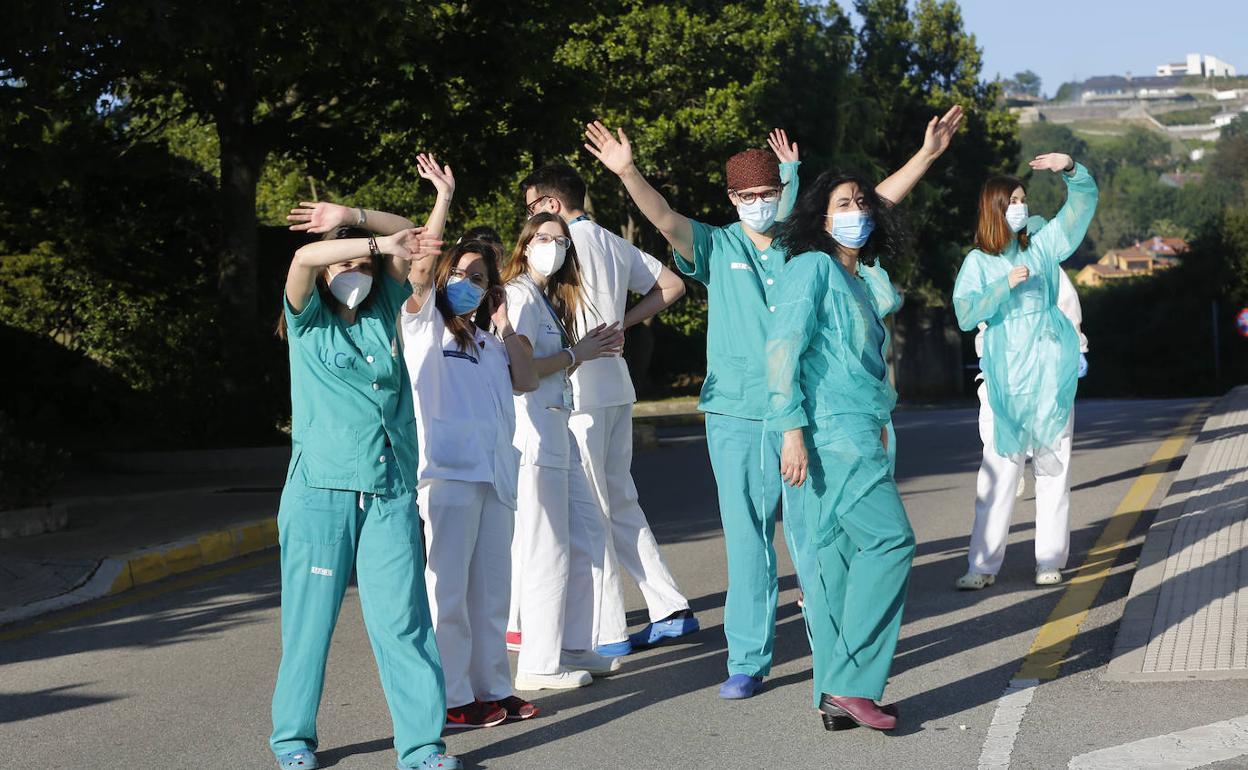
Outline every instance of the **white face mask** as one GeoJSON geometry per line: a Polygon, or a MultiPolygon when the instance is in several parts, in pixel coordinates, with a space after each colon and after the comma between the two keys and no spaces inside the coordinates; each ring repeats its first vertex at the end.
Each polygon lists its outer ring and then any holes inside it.
{"type": "Polygon", "coordinates": [[[779,201],[778,199],[768,202],[759,197],[752,203],[748,204],[742,203],[737,205],[737,211],[741,222],[755,232],[762,233],[768,230],[774,223],[777,217],[779,201]]]}
{"type": "Polygon", "coordinates": [[[1016,233],[1024,229],[1026,225],[1029,215],[1026,203],[1012,203],[1007,206],[1005,217],[1008,226],[1016,233]]]}
{"type": "Polygon", "coordinates": [[[537,243],[531,243],[528,250],[528,261],[530,266],[541,275],[548,278],[559,270],[564,264],[566,252],[566,248],[555,242],[541,244],[537,243]]]}
{"type": "Polygon", "coordinates": [[[350,270],[339,273],[330,280],[329,287],[332,295],[350,309],[354,309],[360,305],[369,294],[373,281],[372,276],[356,270],[350,270]]]}

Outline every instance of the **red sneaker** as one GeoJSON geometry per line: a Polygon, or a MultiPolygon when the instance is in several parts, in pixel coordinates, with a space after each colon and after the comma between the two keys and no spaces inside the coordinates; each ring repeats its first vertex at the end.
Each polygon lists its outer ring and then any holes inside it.
{"type": "Polygon", "coordinates": [[[536,716],[540,713],[540,709],[534,704],[514,695],[513,695],[492,704],[505,709],[508,721],[514,721],[525,720],[536,716]]]}
{"type": "Polygon", "coordinates": [[[521,646],[521,632],[517,631],[507,631],[505,637],[507,650],[518,652],[521,646]]]}
{"type": "Polygon", "coordinates": [[[466,705],[447,709],[445,728],[451,730],[490,727],[500,724],[508,718],[507,710],[493,703],[486,703],[479,701],[475,701],[466,705]]]}

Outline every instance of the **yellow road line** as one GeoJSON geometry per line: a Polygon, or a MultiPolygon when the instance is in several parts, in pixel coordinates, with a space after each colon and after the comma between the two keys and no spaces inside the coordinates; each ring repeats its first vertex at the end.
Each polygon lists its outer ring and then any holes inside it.
{"type": "Polygon", "coordinates": [[[222,567],[196,572],[187,576],[163,582],[151,587],[128,592],[121,596],[89,603],[85,606],[52,613],[34,622],[11,629],[0,631],[0,642],[10,641],[59,628],[81,620],[92,618],[115,609],[128,606],[181,589],[201,584],[278,560],[280,554],[274,552],[240,559],[222,567]]]}
{"type": "Polygon", "coordinates": [[[1015,679],[1051,680],[1057,677],[1061,666],[1081,626],[1115,563],[1126,546],[1131,533],[1153,496],[1161,480],[1189,437],[1193,426],[1206,410],[1206,405],[1201,405],[1185,416],[1171,435],[1163,441],[1132,485],[1105,526],[1086,559],[1069,581],[1067,587],[1045,623],[1041,626],[1015,679]]]}

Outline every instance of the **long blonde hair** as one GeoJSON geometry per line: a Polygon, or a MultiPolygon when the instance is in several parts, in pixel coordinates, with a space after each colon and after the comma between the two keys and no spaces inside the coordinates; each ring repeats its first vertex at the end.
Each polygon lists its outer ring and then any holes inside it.
{"type": "MultiPolygon", "coordinates": [[[[578,312],[586,302],[582,288],[580,266],[574,244],[570,243],[561,268],[548,278],[543,291],[572,342],[576,341],[576,329],[578,312]]],[[[527,274],[528,266],[526,249],[542,225],[548,222],[557,222],[564,236],[571,240],[570,232],[566,223],[560,216],[549,212],[542,212],[527,220],[502,275],[502,282],[506,284],[521,275],[527,274]]]]}

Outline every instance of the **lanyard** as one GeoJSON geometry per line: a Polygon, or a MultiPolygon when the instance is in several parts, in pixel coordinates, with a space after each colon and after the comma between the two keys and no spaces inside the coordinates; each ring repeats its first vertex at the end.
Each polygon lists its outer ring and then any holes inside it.
{"type": "MultiPolygon", "coordinates": [[[[561,348],[569,348],[569,338],[565,327],[543,290],[530,280],[534,289],[542,299],[561,335],[561,348]]],[[[571,410],[574,404],[572,387],[568,369],[564,368],[562,372],[563,380],[563,391],[562,396],[563,408],[571,410]]]]}

